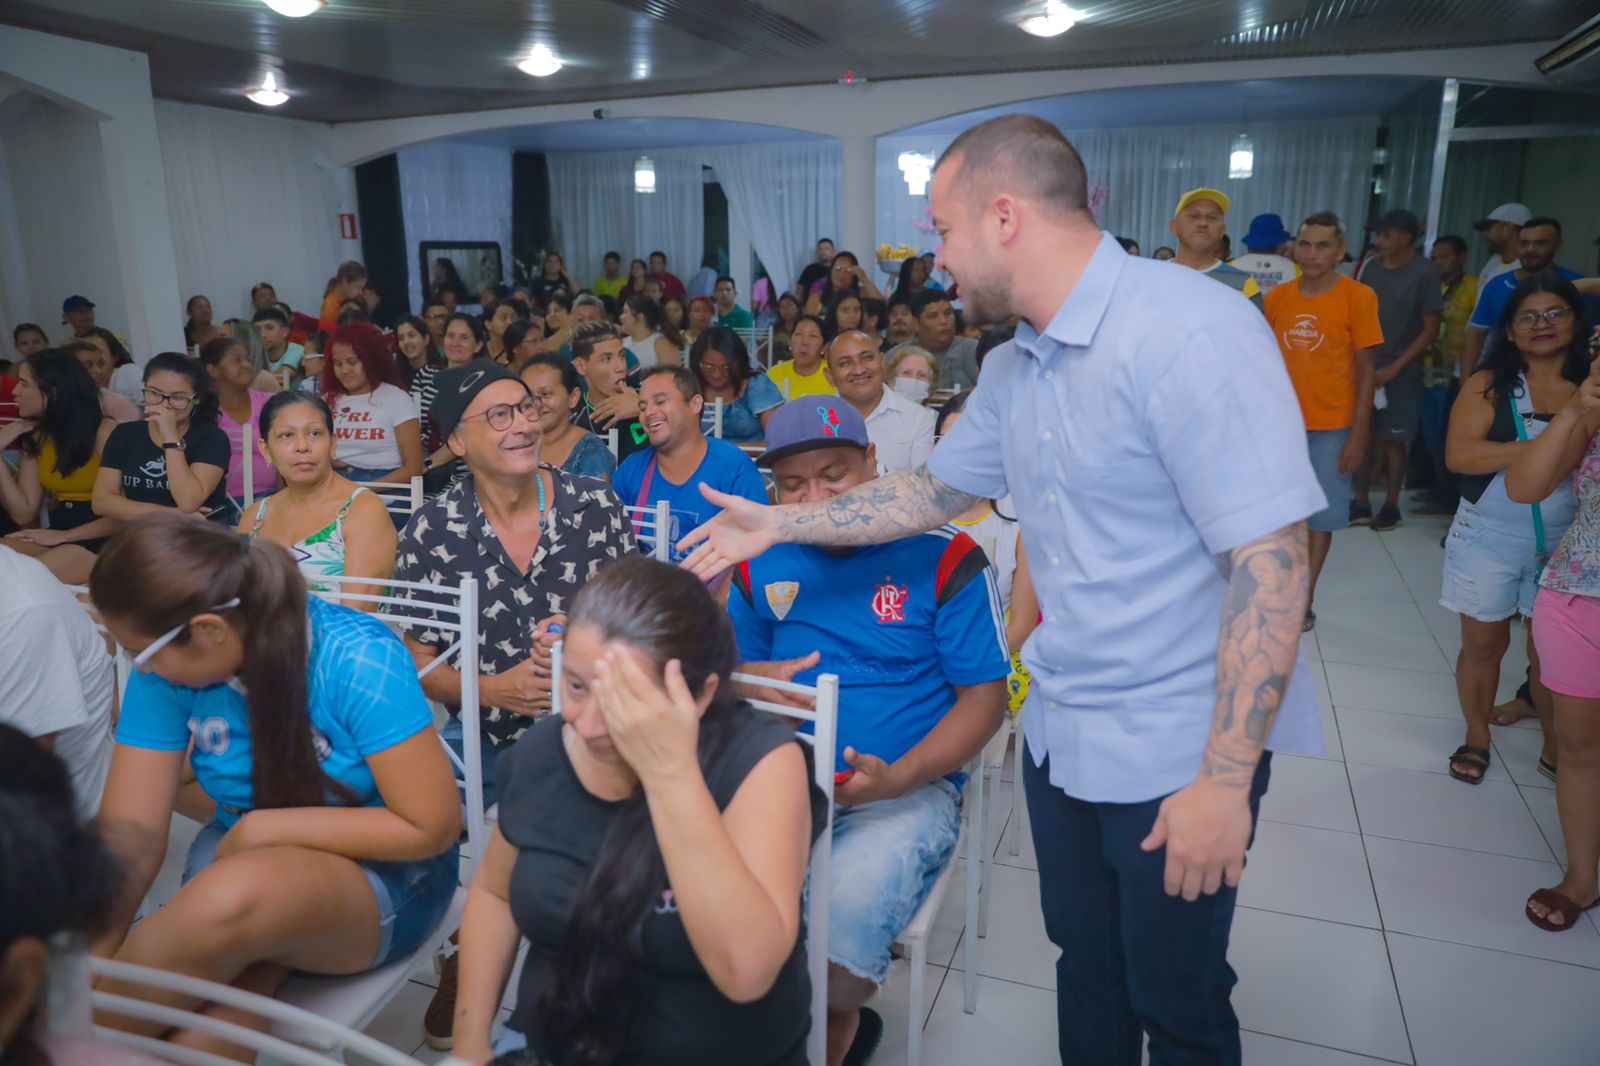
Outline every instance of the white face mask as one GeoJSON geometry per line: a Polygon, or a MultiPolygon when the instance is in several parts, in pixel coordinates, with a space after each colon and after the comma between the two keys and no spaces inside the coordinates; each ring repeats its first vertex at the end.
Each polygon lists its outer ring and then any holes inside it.
{"type": "Polygon", "coordinates": [[[893,386],[897,393],[917,403],[921,403],[928,397],[930,390],[929,383],[922,380],[902,377],[896,379],[893,386]]]}

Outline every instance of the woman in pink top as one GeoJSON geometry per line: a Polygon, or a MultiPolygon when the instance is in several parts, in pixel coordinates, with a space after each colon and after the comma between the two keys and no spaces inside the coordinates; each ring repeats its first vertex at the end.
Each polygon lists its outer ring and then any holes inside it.
{"type": "Polygon", "coordinates": [[[268,494],[278,487],[277,471],[247,440],[246,426],[256,426],[261,411],[273,393],[250,388],[256,372],[244,347],[229,335],[211,340],[200,348],[200,361],[207,371],[220,402],[218,425],[229,438],[231,455],[226,480],[226,492],[237,503],[242,503],[244,495],[244,460],[252,463],[252,498],[268,494]]]}

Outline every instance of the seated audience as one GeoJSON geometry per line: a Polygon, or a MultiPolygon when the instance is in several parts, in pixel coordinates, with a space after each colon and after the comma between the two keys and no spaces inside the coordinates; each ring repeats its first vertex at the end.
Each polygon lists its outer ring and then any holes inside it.
{"type": "Polygon", "coordinates": [[[685,297],[686,291],[682,280],[668,270],[668,260],[665,252],[657,250],[649,254],[649,279],[656,282],[660,290],[659,294],[654,297],[658,300],[668,296],[685,297]]]}
{"type": "MultiPolygon", "coordinates": [[[[480,601],[479,707],[469,710],[481,717],[485,805],[496,802],[495,754],[551,709],[550,647],[557,637],[548,628],[562,622],[572,596],[605,564],[634,552],[636,542],[625,511],[605,481],[561,472],[542,458],[539,410],[525,383],[497,364],[484,362],[443,372],[439,377],[433,415],[451,450],[471,473],[422,505],[401,534],[394,576],[398,581],[457,586],[465,576],[478,580],[480,601]]],[[[424,690],[453,716],[441,733],[460,757],[464,749],[459,671],[440,662],[423,679],[424,690]]],[[[429,1045],[447,1050],[455,1008],[456,955],[447,958],[437,993],[423,1020],[429,1045]]],[[[412,628],[404,636],[419,670],[432,663],[451,642],[449,631],[412,628]]]]}
{"type": "MultiPolygon", "coordinates": [[[[822,671],[840,675],[840,694],[832,878],[829,890],[829,1063],[866,1061],[882,1034],[882,1019],[865,1005],[889,974],[892,947],[952,855],[960,832],[962,769],[995,733],[1005,706],[1009,664],[992,571],[982,551],[968,536],[946,528],[850,551],[781,543],[736,569],[727,602],[743,661],[789,660],[821,653],[817,667],[794,677],[804,685],[822,671]]],[[[849,404],[809,399],[787,403],[771,420],[763,462],[776,477],[778,503],[829,499],[876,477],[873,449],[862,417],[849,404]]]]}
{"type": "MultiPolygon", "coordinates": [[[[9,463],[0,459],[0,503],[18,530],[2,542],[23,555],[36,557],[62,582],[80,585],[86,580],[96,553],[121,523],[97,515],[92,503],[103,455],[118,423],[103,416],[98,392],[83,365],[63,350],[47,348],[25,357],[19,365],[14,396],[20,419],[0,426],[0,452],[19,445],[20,463],[14,473],[9,463]],[[27,528],[37,524],[43,506],[49,528],[27,528]]],[[[144,423],[126,423],[130,431],[145,433],[144,423]]]]}
{"type": "MultiPolygon", "coordinates": [[[[664,323],[670,324],[684,342],[684,347],[688,345],[689,341],[684,335],[688,327],[687,308],[686,302],[682,299],[677,297],[670,297],[656,301],[662,309],[664,323]]],[[[642,292],[638,295],[647,295],[642,292]]]]}
{"type": "Polygon", "coordinates": [[[505,345],[505,332],[517,318],[516,309],[509,300],[495,302],[484,307],[482,318],[488,334],[488,356],[503,365],[509,365],[510,361],[505,345]]]}
{"type": "Polygon", "coordinates": [[[277,305],[279,301],[275,288],[271,283],[259,282],[252,287],[250,294],[251,308],[252,312],[277,305]]]}
{"type": "Polygon", "coordinates": [[[631,364],[639,368],[648,368],[660,365],[681,365],[683,361],[682,338],[675,327],[665,319],[661,305],[643,295],[629,296],[623,303],[617,322],[625,336],[624,347],[632,357],[631,364]]]}
{"type": "MultiPolygon", "coordinates": [[[[143,517],[109,543],[90,580],[91,597],[111,635],[134,658],[100,813],[101,825],[121,831],[128,873],[119,916],[95,950],[116,959],[273,994],[291,972],[355,974],[410,954],[434,933],[450,905],[458,879],[459,799],[410,655],[386,625],[374,618],[307,594],[304,580],[285,548],[170,514],[143,517]],[[215,814],[190,845],[183,886],[164,906],[128,928],[163,859],[174,804],[187,759],[201,790],[216,803],[215,814]]],[[[193,1031],[175,1033],[158,1023],[113,1018],[116,1027],[223,1054],[236,1053],[222,1038],[193,1031]]],[[[108,980],[100,987],[143,999],[157,994],[108,980]]],[[[190,1009],[203,1005],[194,998],[163,992],[159,1000],[190,1009]]]]}
{"type": "MultiPolygon", "coordinates": [[[[369,585],[323,582],[322,578],[349,576],[388,578],[394,566],[397,535],[383,499],[334,471],[335,445],[332,414],[319,396],[285,391],[270,398],[259,414],[259,452],[283,478],[282,490],[245,508],[238,532],[273,541],[288,549],[313,593],[383,595],[385,586],[379,581],[369,585]]],[[[345,604],[359,610],[375,610],[377,605],[350,599],[345,604]]]]}
{"type": "MultiPolygon", "coordinates": [[[[915,317],[916,343],[935,357],[939,370],[939,378],[947,388],[966,389],[975,386],[978,374],[975,339],[958,335],[956,313],[947,295],[939,290],[927,290],[912,299],[911,310],[915,317]]],[[[891,358],[896,349],[890,349],[891,358]]]]}
{"type": "Polygon", "coordinates": [[[278,475],[272,464],[258,452],[245,428],[255,426],[266,403],[275,394],[250,388],[254,373],[243,347],[228,337],[213,339],[201,347],[199,360],[209,376],[211,388],[218,400],[217,424],[229,438],[230,459],[226,482],[226,493],[238,507],[244,504],[244,463],[252,463],[252,495],[257,497],[269,494],[277,488],[278,475]]]}
{"type": "MultiPolygon", "coordinates": [[[[543,258],[539,276],[530,281],[528,287],[531,294],[538,300],[545,301],[558,292],[564,292],[569,298],[576,295],[581,289],[565,266],[563,257],[555,251],[548,251],[543,258]]],[[[488,310],[485,306],[485,320],[490,317],[488,310]]]]}
{"type": "Polygon", "coordinates": [[[418,375],[428,367],[440,368],[446,365],[444,356],[433,342],[429,326],[423,319],[416,316],[405,315],[396,323],[394,334],[397,351],[395,360],[402,388],[411,391],[418,375]]]}
{"type": "Polygon", "coordinates": [[[713,297],[717,325],[735,329],[750,330],[754,328],[754,318],[751,312],[737,302],[737,287],[733,277],[726,275],[722,275],[716,278],[713,297]]]}
{"type": "Polygon", "coordinates": [[[938,283],[932,280],[930,267],[927,260],[921,256],[910,256],[902,262],[892,294],[892,298],[900,298],[910,301],[924,291],[941,289],[938,283]]]}
{"type": "MultiPolygon", "coordinates": [[[[1481,783],[1491,760],[1490,716],[1496,701],[1502,659],[1510,643],[1513,615],[1532,616],[1542,566],[1572,523],[1578,508],[1571,481],[1565,479],[1536,504],[1537,521],[1529,505],[1512,502],[1506,491],[1506,471],[1572,399],[1589,372],[1590,357],[1579,294],[1565,281],[1547,273],[1519,284],[1508,298],[1478,371],[1463,383],[1451,412],[1446,451],[1447,464],[1460,476],[1462,498],[1446,541],[1441,604],[1460,615],[1462,641],[1456,668],[1456,685],[1467,729],[1464,743],[1450,756],[1449,774],[1471,784],[1481,783]]],[[[1528,654],[1532,703],[1548,712],[1549,694],[1541,679],[1540,661],[1530,631],[1528,654]]],[[[1546,715],[1542,764],[1553,772],[1557,765],[1555,739],[1546,715]]]]}
{"type": "Polygon", "coordinates": [[[331,332],[339,324],[338,317],[345,304],[359,299],[368,279],[366,268],[359,261],[343,261],[326,284],[318,318],[321,328],[331,332]]]}
{"type": "Polygon", "coordinates": [[[519,372],[522,366],[530,359],[539,354],[544,342],[544,332],[542,324],[524,320],[516,320],[507,328],[503,338],[503,350],[506,357],[502,364],[515,372],[519,372]]]}
{"type": "Polygon", "coordinates": [[[583,400],[583,380],[572,363],[556,355],[542,354],[533,357],[523,365],[520,376],[539,407],[538,422],[541,439],[541,452],[543,460],[570,474],[609,480],[616,470],[616,459],[604,441],[595,434],[574,424],[572,419],[583,400]]]}
{"type": "Polygon", "coordinates": [[[802,302],[791,293],[786,292],[779,296],[776,307],[777,317],[772,326],[775,342],[786,345],[794,326],[803,313],[802,302]]]}
{"type": "Polygon", "coordinates": [[[591,288],[596,294],[614,299],[620,300],[622,292],[629,282],[629,278],[622,275],[620,253],[609,250],[603,257],[603,274],[596,278],[591,288]]]}
{"type": "Polygon", "coordinates": [[[863,296],[882,298],[883,294],[875,285],[866,271],[862,269],[856,256],[847,250],[836,253],[831,261],[828,274],[813,284],[809,292],[804,310],[808,314],[818,315],[831,305],[838,294],[848,291],[863,296]]]}
{"type": "Polygon", "coordinates": [[[574,414],[575,425],[604,436],[614,429],[617,433],[617,457],[619,461],[648,446],[648,438],[639,420],[640,403],[639,394],[630,384],[621,334],[610,323],[583,323],[574,333],[572,348],[574,366],[585,381],[583,402],[574,414]]]}
{"type": "Polygon", "coordinates": [[[425,367],[414,376],[409,392],[418,409],[424,440],[427,466],[430,470],[448,465],[455,457],[444,448],[443,438],[431,418],[431,407],[436,391],[436,377],[446,369],[462,365],[485,354],[488,338],[480,318],[463,312],[453,312],[448,315],[444,335],[442,365],[425,367]]]}
{"type": "Polygon", "coordinates": [[[423,474],[424,467],[418,411],[407,392],[400,388],[393,358],[379,329],[367,323],[348,323],[335,330],[328,341],[330,373],[323,376],[322,394],[334,415],[336,446],[335,467],[352,481],[398,483],[423,474]]]}
{"type": "Polygon", "coordinates": [[[427,324],[430,343],[436,350],[443,351],[446,325],[453,309],[447,306],[442,300],[429,299],[424,307],[422,317],[427,324]]]}
{"type": "Polygon", "coordinates": [[[844,331],[861,329],[862,322],[864,315],[862,298],[853,292],[846,291],[839,294],[827,308],[824,317],[824,331],[825,339],[830,341],[844,331]]]}
{"type": "Polygon", "coordinates": [[[824,237],[817,240],[815,247],[816,251],[815,258],[802,268],[797,280],[795,291],[802,301],[809,293],[812,286],[827,276],[835,250],[834,242],[829,238],[824,237]]]}
{"type": "Polygon", "coordinates": [[[14,729],[0,723],[0,909],[0,1062],[15,1066],[159,1066],[156,1060],[89,1035],[73,1036],[60,1033],[64,1010],[80,1006],[90,993],[86,979],[75,1001],[63,1002],[65,973],[52,974],[57,955],[77,951],[83,940],[100,935],[110,920],[123,877],[119,864],[92,823],[92,816],[74,810],[74,786],[64,761],[14,729]]]}
{"type": "Polygon", "coordinates": [[[1151,258],[1158,261],[1166,261],[1174,259],[1177,256],[1175,250],[1168,246],[1158,246],[1153,252],[1151,258]]]}
{"type": "Polygon", "coordinates": [[[326,330],[318,329],[306,335],[301,367],[304,375],[298,386],[301,390],[321,394],[321,376],[325,368],[325,351],[330,332],[326,330]]]}
{"type": "Polygon", "coordinates": [[[1009,324],[985,329],[978,341],[975,353],[975,359],[980,371],[987,355],[995,349],[1015,338],[1015,324],[1009,324]]]}
{"type": "Polygon", "coordinates": [[[106,439],[92,493],[93,512],[100,517],[127,522],[145,515],[172,510],[232,525],[238,515],[226,492],[225,475],[232,457],[227,435],[218,425],[218,400],[199,362],[169,351],[153,357],[144,367],[144,422],[118,424],[106,439]]]}
{"type": "Polygon", "coordinates": [[[686,343],[692,345],[694,341],[715,323],[715,305],[709,298],[703,297],[690,298],[687,305],[688,327],[683,334],[686,343]]]}
{"type": "Polygon", "coordinates": [[[546,338],[540,351],[556,353],[570,348],[571,337],[577,322],[572,313],[573,307],[571,299],[563,293],[558,292],[551,295],[545,303],[545,326],[546,338]]]}
{"type": "Polygon", "coordinates": [[[713,297],[719,277],[719,256],[715,253],[708,253],[702,257],[700,267],[696,272],[685,284],[686,295],[690,297],[700,296],[713,297]]]}
{"type": "Polygon", "coordinates": [[[870,297],[861,298],[862,312],[861,329],[879,342],[882,347],[887,316],[887,304],[883,299],[870,297]]]}
{"type": "Polygon", "coordinates": [[[932,451],[936,419],[933,411],[886,385],[884,377],[884,355],[869,336],[857,329],[839,334],[828,346],[825,362],[825,373],[839,395],[862,416],[875,449],[878,473],[882,474],[921,466],[932,451]]]}
{"type": "Polygon", "coordinates": [[[891,388],[917,403],[925,401],[931,393],[937,391],[939,386],[937,362],[931,354],[918,346],[909,344],[900,348],[889,362],[888,375],[891,388]]]}
{"type": "Polygon", "coordinates": [[[763,439],[765,426],[771,415],[785,400],[769,376],[753,369],[743,338],[731,330],[715,327],[697,340],[690,354],[690,368],[699,382],[701,394],[708,409],[715,400],[723,402],[721,438],[735,444],[756,443],[763,439]]]}
{"type": "Polygon", "coordinates": [[[908,298],[892,298],[887,303],[887,321],[884,334],[885,350],[891,350],[896,346],[914,341],[917,335],[917,321],[908,298]]]}
{"type": "MultiPolygon", "coordinates": [[[[647,372],[640,386],[642,421],[651,446],[621,461],[611,483],[622,503],[646,510],[665,500],[669,507],[671,528],[665,532],[643,524],[653,520],[635,511],[632,517],[644,552],[652,552],[661,536],[668,536],[672,543],[721,512],[700,493],[701,485],[763,504],[770,500],[756,464],[734,444],[705,435],[702,425],[703,402],[697,377],[687,368],[667,365],[647,372]]],[[[674,551],[671,558],[682,557],[674,551]]]]}
{"type": "Polygon", "coordinates": [[[808,757],[791,727],[741,702],[729,680],[738,652],[726,618],[698,581],[682,571],[647,559],[632,559],[610,565],[575,597],[564,647],[561,715],[536,723],[504,757],[499,825],[472,885],[462,931],[462,986],[454,1021],[457,1055],[472,1063],[526,1048],[538,1061],[649,1062],[673,1066],[736,1063],[805,1064],[810,996],[802,931],[802,893],[810,847],[826,820],[820,793],[808,784],[808,757]],[[515,1015],[493,1048],[490,1030],[514,961],[519,932],[531,945],[518,980],[515,1015]],[[526,905],[531,892],[539,898],[538,915],[526,905]]]}
{"type": "Polygon", "coordinates": [[[13,333],[14,348],[19,359],[51,346],[45,331],[34,323],[21,323],[14,328],[13,333]]]}
{"type": "Polygon", "coordinates": [[[775,364],[768,370],[768,376],[788,401],[806,396],[832,394],[835,390],[826,375],[823,355],[825,346],[823,321],[814,315],[808,314],[799,319],[792,330],[789,342],[790,358],[775,364]]]}
{"type": "Polygon", "coordinates": [[[643,259],[634,258],[630,261],[628,281],[617,296],[619,302],[624,302],[633,295],[643,295],[645,283],[649,276],[648,265],[643,259]]]}
{"type": "Polygon", "coordinates": [[[187,301],[186,308],[188,319],[184,326],[185,343],[191,352],[196,352],[207,343],[217,338],[227,336],[226,326],[213,324],[213,308],[208,298],[203,295],[194,295],[187,301]]]}
{"type": "Polygon", "coordinates": [[[101,411],[104,416],[118,422],[136,421],[141,417],[137,407],[129,400],[109,387],[115,367],[107,346],[97,337],[68,340],[60,349],[70,354],[82,364],[98,390],[101,411]]]}
{"type": "Polygon", "coordinates": [[[104,643],[84,607],[43,564],[0,544],[0,584],[6,591],[0,602],[0,683],[0,722],[19,730],[59,756],[68,769],[79,813],[88,819],[97,812],[110,756],[114,682],[112,662],[104,643]]]}

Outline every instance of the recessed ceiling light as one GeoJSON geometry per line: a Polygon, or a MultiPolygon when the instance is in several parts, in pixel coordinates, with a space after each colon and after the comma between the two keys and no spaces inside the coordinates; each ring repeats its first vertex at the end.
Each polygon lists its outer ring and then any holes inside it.
{"type": "Polygon", "coordinates": [[[546,44],[537,44],[528,56],[516,65],[525,73],[535,77],[545,77],[555,74],[563,67],[563,63],[546,44]]]}
{"type": "Polygon", "coordinates": [[[264,0],[265,4],[274,11],[286,17],[295,18],[305,17],[318,11],[325,5],[326,0],[264,0]]]}
{"type": "Polygon", "coordinates": [[[290,95],[279,87],[278,77],[276,72],[268,70],[265,74],[260,85],[245,92],[246,97],[254,103],[266,107],[277,107],[291,99],[290,95]]]}
{"type": "Polygon", "coordinates": [[[1032,35],[1042,37],[1054,37],[1066,32],[1082,18],[1082,13],[1057,0],[1046,0],[1039,12],[1023,19],[1019,24],[1019,28],[1032,35]]]}

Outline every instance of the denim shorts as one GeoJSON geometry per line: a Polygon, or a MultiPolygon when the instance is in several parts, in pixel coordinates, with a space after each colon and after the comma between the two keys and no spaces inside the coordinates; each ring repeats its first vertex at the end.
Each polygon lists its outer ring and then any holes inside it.
{"type": "Polygon", "coordinates": [[[1348,527],[1351,496],[1351,477],[1341,475],[1339,471],[1340,455],[1351,432],[1349,428],[1334,430],[1307,430],[1308,452],[1315,475],[1328,502],[1326,509],[1309,517],[1307,524],[1311,531],[1333,533],[1348,527]]]}
{"type": "MultiPolygon", "coordinates": [[[[429,859],[406,862],[358,862],[375,895],[380,919],[380,944],[370,970],[416,951],[436,931],[446,915],[459,881],[459,847],[453,844],[445,853],[429,859]]],[[[183,874],[184,884],[212,863],[217,846],[228,830],[214,819],[200,829],[189,850],[183,874]]]]}
{"type": "Polygon", "coordinates": [[[1441,605],[1451,611],[1482,622],[1498,622],[1519,614],[1531,616],[1538,588],[1538,565],[1536,543],[1531,524],[1517,530],[1485,520],[1463,499],[1446,538],[1441,605]]]}
{"type": "Polygon", "coordinates": [[[835,806],[833,827],[828,949],[830,961],[857,976],[882,984],[888,975],[891,963],[890,949],[917,912],[953,854],[960,832],[961,792],[953,782],[943,779],[917,787],[899,797],[858,806],[835,806]]]}

